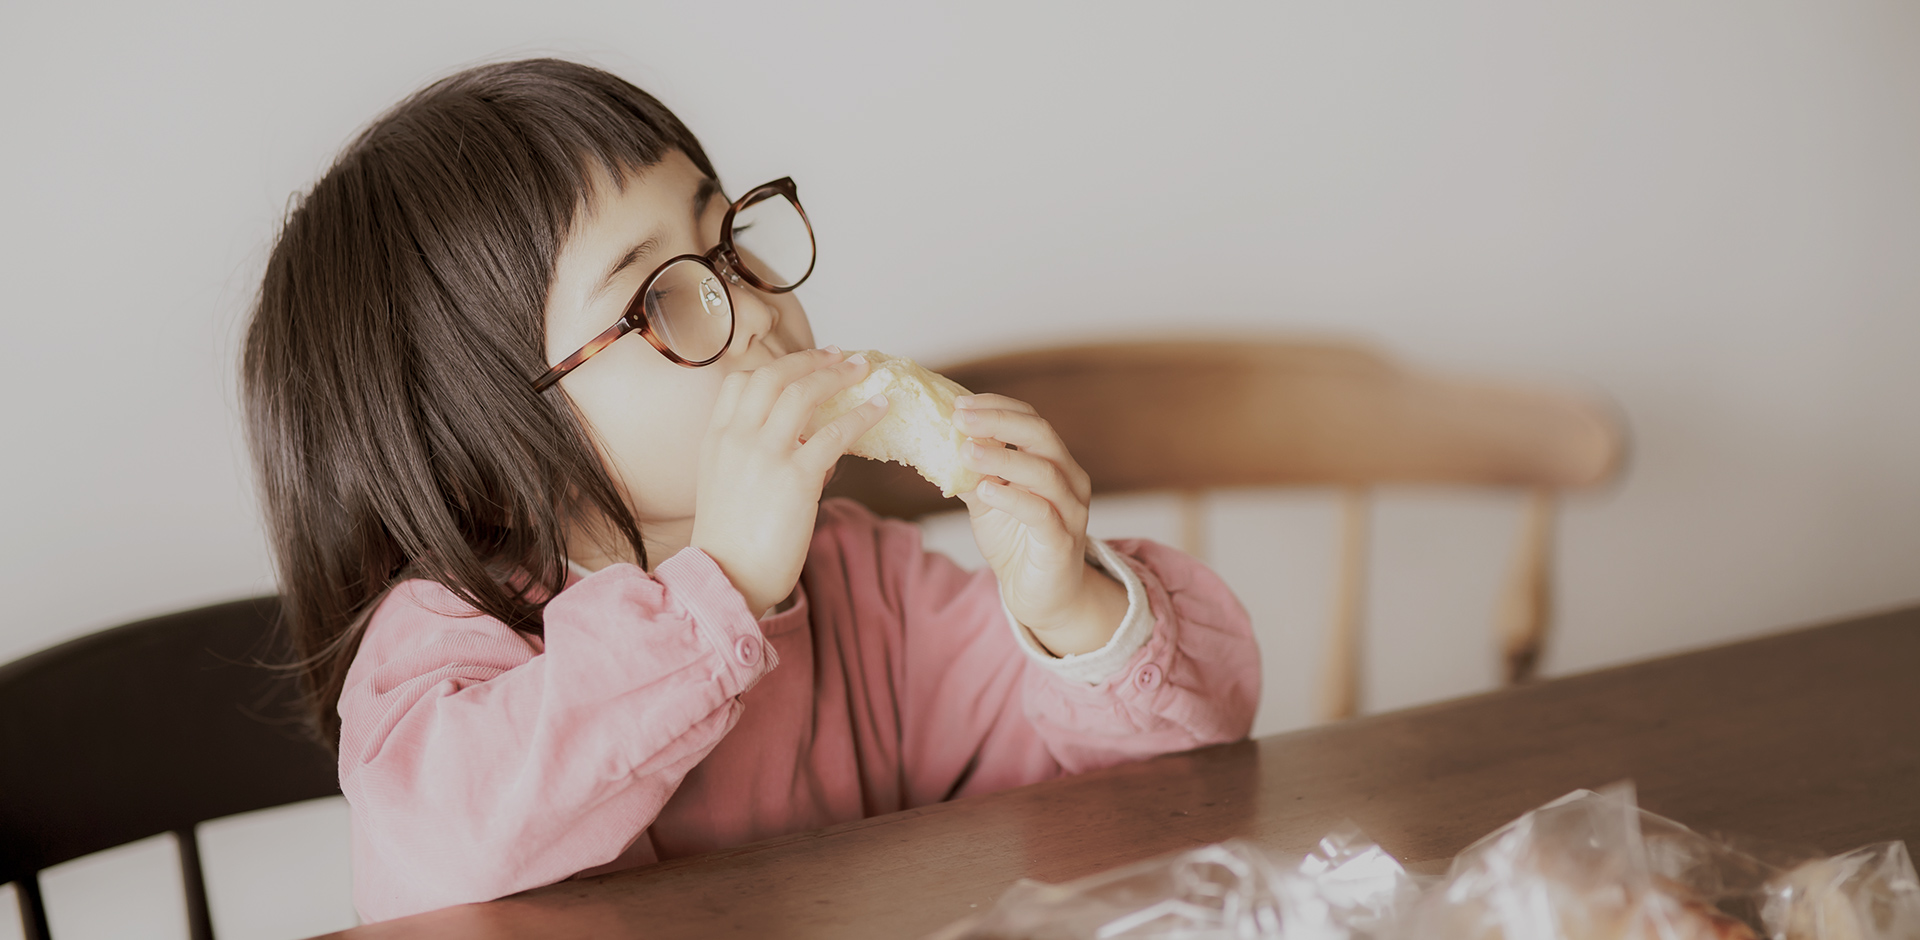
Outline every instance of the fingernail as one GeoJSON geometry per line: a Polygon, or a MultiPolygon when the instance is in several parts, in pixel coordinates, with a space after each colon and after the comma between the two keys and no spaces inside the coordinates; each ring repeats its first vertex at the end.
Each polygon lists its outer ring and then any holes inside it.
{"type": "Polygon", "coordinates": [[[833,354],[837,354],[841,352],[841,348],[836,345],[830,345],[822,348],[824,351],[833,354]]]}
{"type": "Polygon", "coordinates": [[[972,421],[975,413],[969,410],[957,408],[953,415],[953,420],[957,423],[964,423],[972,421]]]}
{"type": "Polygon", "coordinates": [[[983,492],[992,492],[997,491],[999,484],[989,480],[983,480],[977,484],[977,489],[983,492]]]}
{"type": "Polygon", "coordinates": [[[884,394],[877,394],[868,400],[867,404],[885,407],[889,402],[888,397],[884,394]]]}
{"type": "Polygon", "coordinates": [[[848,364],[861,364],[867,362],[865,355],[857,352],[845,360],[848,364]]]}
{"type": "Polygon", "coordinates": [[[954,404],[957,409],[964,408],[968,408],[974,403],[973,396],[969,395],[964,395],[955,397],[954,404]]]}

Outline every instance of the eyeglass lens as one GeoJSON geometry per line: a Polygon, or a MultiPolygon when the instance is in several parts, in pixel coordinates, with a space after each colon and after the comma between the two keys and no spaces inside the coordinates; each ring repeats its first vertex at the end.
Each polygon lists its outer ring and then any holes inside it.
{"type": "Polygon", "coordinates": [[[789,287],[797,283],[808,274],[813,262],[814,245],[806,220],[797,206],[782,193],[772,194],[736,211],[733,220],[732,239],[736,254],[743,265],[762,281],[777,288],[789,287]]]}
{"type": "Polygon", "coordinates": [[[689,362],[700,362],[715,358],[723,349],[732,331],[732,310],[727,291],[710,268],[694,260],[681,260],[668,265],[654,280],[644,300],[647,319],[662,342],[676,354],[689,362]]]}

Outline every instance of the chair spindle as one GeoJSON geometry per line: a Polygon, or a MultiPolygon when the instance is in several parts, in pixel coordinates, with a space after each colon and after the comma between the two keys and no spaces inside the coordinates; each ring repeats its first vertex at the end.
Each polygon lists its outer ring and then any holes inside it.
{"type": "Polygon", "coordinates": [[[15,882],[24,937],[28,940],[49,940],[49,931],[43,897],[38,882],[37,873],[28,873],[15,882]]]}
{"type": "Polygon", "coordinates": [[[1183,490],[1180,494],[1180,547],[1185,553],[1202,562],[1206,561],[1207,528],[1206,524],[1204,492],[1200,490],[1183,490]]]}
{"type": "Polygon", "coordinates": [[[1503,659],[1503,674],[1507,684],[1518,684],[1535,678],[1542,657],[1551,619],[1553,598],[1551,585],[1552,551],[1557,503],[1554,491],[1544,487],[1531,490],[1523,514],[1520,544],[1510,583],[1504,594],[1498,623],[1503,659]]]}
{"type": "Polygon", "coordinates": [[[209,904],[195,831],[192,826],[173,831],[179,855],[190,940],[213,940],[209,904]]]}
{"type": "Polygon", "coordinates": [[[1340,567],[1333,617],[1329,627],[1322,678],[1322,686],[1318,711],[1321,720],[1339,720],[1357,715],[1362,694],[1362,647],[1371,505],[1371,491],[1365,486],[1347,486],[1341,490],[1341,516],[1340,567]]]}

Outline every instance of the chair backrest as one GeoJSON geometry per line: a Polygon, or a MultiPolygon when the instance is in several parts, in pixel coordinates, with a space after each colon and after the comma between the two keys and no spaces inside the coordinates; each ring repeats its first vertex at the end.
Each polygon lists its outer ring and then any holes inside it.
{"type": "MultiPolygon", "coordinates": [[[[1337,486],[1343,491],[1342,572],[1322,676],[1321,715],[1330,719],[1354,714],[1359,699],[1359,639],[1371,486],[1394,483],[1460,484],[1517,487],[1531,491],[1513,586],[1502,603],[1501,642],[1509,681],[1530,678],[1539,660],[1547,628],[1554,493],[1605,482],[1617,473],[1625,447],[1622,426],[1613,410],[1567,392],[1438,376],[1411,370],[1358,343],[1247,338],[1239,340],[1107,343],[1036,349],[948,365],[937,370],[974,391],[1000,393],[1028,402],[1052,423],[1091,478],[1096,494],[1160,490],[1182,492],[1183,547],[1198,555],[1204,542],[1200,494],[1210,488],[1281,485],[1337,486]]],[[[911,518],[957,506],[904,467],[850,458],[842,461],[828,493],[856,497],[882,514],[911,518]]]]}
{"type": "Polygon", "coordinates": [[[336,764],[326,750],[306,736],[296,719],[297,685],[292,678],[258,664],[285,662],[289,656],[278,631],[279,601],[268,596],[163,616],[95,633],[0,666],[0,884],[18,882],[28,938],[45,937],[46,923],[35,872],[58,863],[157,834],[174,832],[180,847],[191,935],[197,939],[211,936],[193,826],[200,821],[339,793],[336,764]]]}

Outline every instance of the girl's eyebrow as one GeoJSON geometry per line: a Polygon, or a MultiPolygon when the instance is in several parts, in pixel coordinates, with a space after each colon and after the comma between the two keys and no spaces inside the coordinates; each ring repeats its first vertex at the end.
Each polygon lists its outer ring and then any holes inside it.
{"type": "MultiPolygon", "coordinates": [[[[590,303],[607,291],[620,273],[654,253],[659,248],[659,236],[655,233],[631,248],[613,264],[589,297],[590,303]]],[[[708,205],[714,197],[720,194],[719,184],[712,177],[704,177],[698,185],[692,200],[692,214],[696,224],[704,214],[708,205]]]]}
{"type": "Polygon", "coordinates": [[[693,218],[697,222],[704,214],[712,198],[720,193],[720,187],[716,180],[710,177],[703,177],[697,188],[692,201],[693,218]]]}
{"type": "Polygon", "coordinates": [[[661,240],[657,234],[653,234],[631,248],[611,266],[589,297],[589,302],[606,292],[611,286],[613,282],[623,271],[651,255],[658,249],[661,240]]]}

